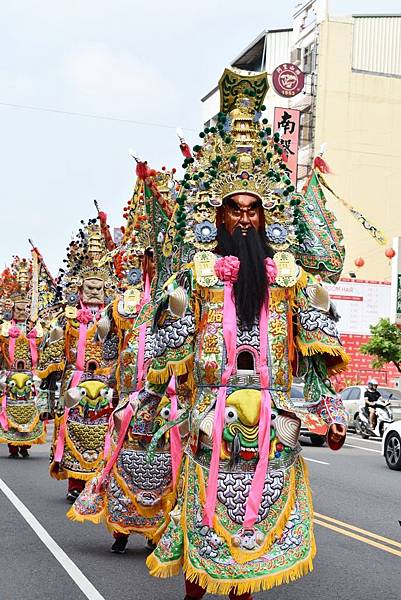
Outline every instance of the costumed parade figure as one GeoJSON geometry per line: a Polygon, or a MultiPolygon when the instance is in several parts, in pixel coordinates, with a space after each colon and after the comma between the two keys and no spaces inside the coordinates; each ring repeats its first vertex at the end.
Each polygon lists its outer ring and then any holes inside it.
{"type": "Polygon", "coordinates": [[[315,551],[312,502],[306,466],[299,453],[300,418],[289,397],[293,375],[304,376],[305,410],[326,430],[329,446],[336,450],[345,442],[346,415],[328,376],[345,368],[347,359],[336,329],[336,315],[325,290],[313,275],[335,282],[340,275],[344,256],[341,234],[333,227],[334,217],[326,208],[319,194],[308,191],[305,198],[296,194],[289,178],[279,134],[272,134],[266,120],[260,121],[262,103],[268,87],[266,73],[252,75],[227,69],[220,81],[221,107],[216,126],[204,129],[200,135],[203,140],[184,161],[186,172],[172,225],[166,238],[166,250],[181,269],[166,285],[155,316],[154,359],[148,371],[148,381],[163,390],[173,374],[177,377],[178,393],[182,384],[191,390],[190,435],[177,486],[178,497],[160,541],[147,562],[151,575],[167,578],[184,570],[187,600],[209,593],[250,600],[251,594],[298,578],[310,572],[315,551]]]}
{"type": "Polygon", "coordinates": [[[69,245],[65,267],[60,274],[57,301],[63,301],[63,309],[58,318],[54,319],[44,344],[37,374],[44,380],[56,372],[60,378],[60,399],[55,411],[54,439],[51,454],[50,475],[57,479],[68,479],[68,501],[73,502],[82,490],[86,481],[92,477],[102,461],[108,421],[113,408],[114,391],[116,386],[115,372],[121,338],[120,329],[124,327],[124,317],[117,324],[113,317],[112,302],[117,292],[118,281],[110,254],[114,248],[104,214],[99,212],[99,218],[92,219],[80,229],[78,236],[69,245]]]}
{"type": "Polygon", "coordinates": [[[126,330],[118,360],[118,377],[119,404],[113,415],[110,453],[106,463],[86,486],[68,513],[70,519],[82,522],[104,523],[114,536],[113,552],[124,553],[129,534],[137,533],[142,534],[150,541],[156,541],[160,536],[160,530],[175,501],[173,481],[173,471],[177,473],[179,465],[176,460],[172,470],[169,441],[173,444],[176,457],[180,460],[180,434],[177,427],[170,432],[162,430],[171,418],[177,415],[177,401],[174,388],[166,395],[158,392],[158,385],[144,389],[145,376],[153,350],[151,330],[152,300],[157,294],[159,278],[166,279],[168,268],[160,251],[171,214],[170,206],[175,199],[175,182],[168,172],[160,173],[150,172],[144,163],[140,163],[137,168],[138,178],[134,194],[126,210],[127,222],[119,254],[120,262],[127,288],[122,299],[115,301],[113,311],[130,315],[130,325],[126,330]],[[157,431],[159,436],[152,453],[152,459],[148,460],[149,443],[157,431]]]}
{"type": "Polygon", "coordinates": [[[39,381],[35,375],[39,354],[39,347],[43,334],[43,329],[36,315],[32,317],[33,281],[32,272],[32,261],[15,257],[10,269],[5,269],[0,277],[0,294],[2,306],[2,322],[0,326],[0,359],[2,396],[0,418],[0,443],[8,444],[10,458],[18,458],[19,455],[26,459],[29,455],[29,449],[32,444],[43,444],[46,440],[46,430],[44,424],[44,417],[47,413],[47,406],[40,406],[38,385],[39,381]]]}

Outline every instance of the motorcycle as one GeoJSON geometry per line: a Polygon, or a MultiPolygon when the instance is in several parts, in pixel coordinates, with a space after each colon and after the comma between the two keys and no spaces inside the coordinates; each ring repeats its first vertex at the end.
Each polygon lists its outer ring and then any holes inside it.
{"type": "Polygon", "coordinates": [[[390,399],[379,398],[375,404],[374,408],[376,409],[376,426],[373,430],[369,420],[369,412],[366,406],[362,406],[355,420],[355,427],[356,433],[360,434],[363,439],[367,439],[371,436],[382,437],[386,426],[394,421],[393,415],[391,407],[390,399]]]}

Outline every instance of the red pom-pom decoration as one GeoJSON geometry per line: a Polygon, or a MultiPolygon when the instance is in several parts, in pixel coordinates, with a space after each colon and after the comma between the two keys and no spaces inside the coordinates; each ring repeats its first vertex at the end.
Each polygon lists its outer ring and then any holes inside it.
{"type": "Polygon", "coordinates": [[[136,168],[136,173],[137,177],[143,180],[145,180],[148,176],[149,170],[146,162],[138,162],[136,168]]]}
{"type": "Polygon", "coordinates": [[[321,156],[316,156],[318,157],[315,157],[313,165],[315,169],[319,170],[322,174],[329,174],[332,172],[330,168],[326,162],[321,156]]]}
{"type": "Polygon", "coordinates": [[[355,259],[354,263],[356,267],[360,268],[364,266],[365,262],[365,260],[361,257],[359,257],[355,259]]]}
{"type": "Polygon", "coordinates": [[[394,249],[392,248],[387,248],[385,252],[385,256],[391,260],[395,255],[396,253],[394,249]]]}

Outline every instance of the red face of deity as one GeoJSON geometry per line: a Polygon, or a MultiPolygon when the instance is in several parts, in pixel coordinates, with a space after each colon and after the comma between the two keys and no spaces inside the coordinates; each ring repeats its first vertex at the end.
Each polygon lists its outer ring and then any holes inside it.
{"type": "Polygon", "coordinates": [[[251,194],[241,193],[231,195],[225,202],[223,208],[223,221],[227,230],[231,236],[238,227],[241,231],[242,235],[246,236],[250,228],[254,227],[257,231],[262,224],[263,217],[261,203],[259,199],[251,194]]]}

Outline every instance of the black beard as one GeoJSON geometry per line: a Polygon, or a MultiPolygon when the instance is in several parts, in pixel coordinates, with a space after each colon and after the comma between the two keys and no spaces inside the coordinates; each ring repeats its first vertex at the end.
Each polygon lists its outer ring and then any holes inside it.
{"type": "Polygon", "coordinates": [[[268,287],[268,283],[264,261],[268,257],[272,258],[275,254],[268,244],[263,229],[256,230],[252,227],[248,229],[247,234],[243,235],[239,228],[235,229],[231,236],[223,223],[219,226],[217,235],[218,245],[216,252],[223,256],[234,255],[240,260],[240,268],[237,282],[233,285],[237,313],[241,326],[247,329],[251,329],[259,315],[266,298],[268,287]]]}

